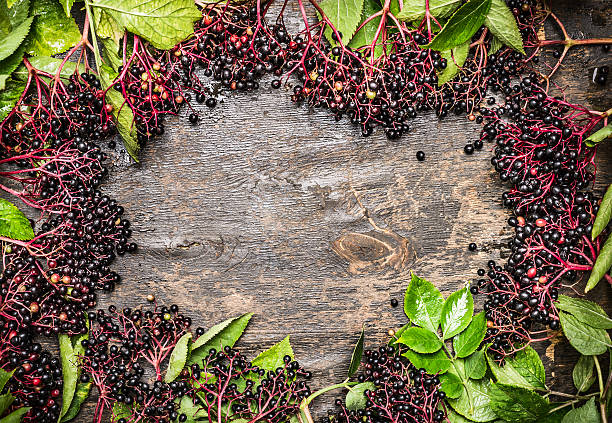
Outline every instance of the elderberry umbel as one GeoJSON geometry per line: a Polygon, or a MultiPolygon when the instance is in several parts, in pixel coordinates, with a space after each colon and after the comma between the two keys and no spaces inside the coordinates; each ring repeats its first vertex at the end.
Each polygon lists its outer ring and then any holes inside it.
{"type": "Polygon", "coordinates": [[[377,350],[366,350],[362,361],[363,373],[358,376],[358,382],[373,382],[375,389],[364,391],[367,399],[365,408],[355,411],[348,410],[342,400],[336,400],[337,410],[330,410],[328,421],[332,423],[355,423],[359,422],[372,423],[431,423],[445,421],[446,417],[444,401],[446,394],[440,388],[440,381],[437,376],[428,374],[424,369],[416,369],[402,354],[398,347],[390,346],[382,346],[377,350]]]}

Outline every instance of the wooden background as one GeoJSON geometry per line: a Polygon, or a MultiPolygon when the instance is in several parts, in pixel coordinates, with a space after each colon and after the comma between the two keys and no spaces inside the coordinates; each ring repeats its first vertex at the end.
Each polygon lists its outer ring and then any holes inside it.
{"type": "MultiPolygon", "coordinates": [[[[476,276],[476,270],[490,260],[508,257],[506,244],[512,234],[505,222],[509,215],[499,201],[504,188],[490,164],[491,151],[485,150],[467,157],[462,146],[478,137],[479,126],[457,116],[440,122],[431,114],[420,114],[409,134],[395,142],[388,141],[380,130],[365,140],[347,120],[336,123],[327,111],[312,111],[289,101],[290,89],[272,90],[267,78],[258,92],[227,95],[214,110],[195,104],[202,123],[191,126],[185,116],[167,120],[166,134],[141,151],[141,164],[134,164],[119,152],[104,190],[126,207],[126,216],[132,221],[138,252],[119,259],[115,267],[124,279],[112,295],[103,296],[99,305],[138,306],[152,292],[161,304],[177,303],[183,312],[193,317],[194,326],[208,327],[231,316],[250,311],[256,313],[240,344],[253,356],[289,334],[298,360],[315,373],[311,386],[315,389],[344,380],[353,346],[365,322],[367,347],[376,347],[387,338],[387,331],[407,323],[401,307],[390,307],[392,297],[401,303],[411,270],[435,283],[446,295],[476,276]],[[414,159],[418,149],[427,153],[424,163],[414,159]],[[478,252],[468,252],[468,243],[477,242],[478,252]]],[[[610,89],[589,83],[593,66],[612,63],[600,47],[572,49],[556,81],[564,88],[569,99],[602,111],[612,106],[610,89]]],[[[579,38],[611,36],[612,1],[555,1],[552,8],[561,16],[571,35],[579,38]]],[[[555,363],[551,386],[573,393],[569,376],[577,355],[567,344],[541,344],[548,370],[555,363]]],[[[612,182],[611,144],[601,149],[596,190],[612,182]]],[[[592,295],[610,309],[610,288],[603,283],[592,295]]],[[[315,407],[320,413],[333,404],[328,396],[315,407]]],[[[545,32],[550,39],[559,35],[550,27],[545,32]]],[[[89,406],[78,420],[88,422],[89,406]]]]}

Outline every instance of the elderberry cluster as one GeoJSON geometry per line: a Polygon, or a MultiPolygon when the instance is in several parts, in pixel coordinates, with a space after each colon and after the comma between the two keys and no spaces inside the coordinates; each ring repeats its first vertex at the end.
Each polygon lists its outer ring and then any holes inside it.
{"type": "Polygon", "coordinates": [[[312,393],[305,381],[311,378],[311,373],[307,371],[289,356],[285,356],[282,365],[275,369],[266,369],[255,366],[236,349],[227,346],[219,351],[211,349],[206,357],[199,363],[192,364],[184,376],[192,388],[189,396],[194,406],[207,412],[207,421],[213,423],[218,421],[229,422],[240,419],[251,422],[282,423],[287,421],[298,412],[301,401],[312,393]]]}
{"type": "Polygon", "coordinates": [[[515,350],[517,344],[533,341],[530,332],[534,323],[558,329],[559,323],[554,303],[558,296],[558,289],[563,281],[570,283],[576,282],[578,272],[590,270],[598,253],[599,243],[590,239],[593,223],[599,207],[593,194],[585,191],[594,180],[593,165],[594,150],[584,146],[583,138],[597,122],[596,118],[583,108],[547,95],[539,85],[535,74],[530,74],[513,87],[503,106],[480,110],[486,121],[480,139],[495,143],[495,154],[491,161],[501,180],[511,184],[511,189],[502,195],[503,205],[514,212],[507,222],[516,232],[508,245],[512,253],[503,267],[490,262],[488,271],[482,269],[477,272],[481,278],[472,289],[474,293],[483,288],[487,294],[485,306],[489,323],[488,339],[493,342],[492,350],[496,352],[498,360],[515,350]]]}
{"type": "Polygon", "coordinates": [[[136,245],[130,242],[130,223],[122,217],[123,208],[97,189],[107,174],[107,157],[98,144],[116,132],[111,115],[113,108],[107,103],[99,79],[91,73],[75,73],[65,80],[27,66],[29,75],[24,94],[9,115],[0,125],[0,156],[3,166],[0,176],[8,183],[0,188],[38,210],[41,217],[35,224],[35,238],[26,242],[3,242],[0,282],[0,349],[11,353],[0,358],[0,366],[5,370],[29,376],[12,378],[10,386],[17,398],[11,409],[26,405],[32,408],[24,417],[25,421],[57,421],[59,410],[55,393],[61,386],[61,370],[58,374],[56,360],[49,362],[50,354],[33,341],[37,335],[54,336],[59,333],[80,334],[87,332],[86,310],[97,305],[97,290],[111,291],[120,278],[109,268],[116,256],[136,249],[136,245]],[[17,357],[28,356],[34,347],[38,358],[31,358],[25,369],[17,357]],[[46,356],[44,376],[37,360],[46,356]]]}
{"type": "Polygon", "coordinates": [[[337,410],[330,410],[327,422],[332,423],[430,423],[445,421],[446,417],[444,402],[446,395],[440,388],[440,381],[437,376],[427,374],[424,369],[417,369],[403,356],[397,346],[382,346],[377,350],[365,350],[362,365],[365,370],[358,378],[358,382],[372,382],[376,388],[372,390],[366,390],[364,394],[367,398],[365,408],[356,411],[348,410],[342,400],[336,400],[337,410]]]}

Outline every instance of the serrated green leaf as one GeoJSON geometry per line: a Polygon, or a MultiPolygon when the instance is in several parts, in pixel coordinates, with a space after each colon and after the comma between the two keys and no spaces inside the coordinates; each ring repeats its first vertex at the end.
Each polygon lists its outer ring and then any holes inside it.
{"type": "Polygon", "coordinates": [[[123,95],[112,87],[116,74],[113,69],[103,64],[100,68],[100,78],[102,85],[106,90],[106,101],[114,107],[112,113],[115,118],[117,129],[123,140],[127,153],[138,163],[138,155],[140,148],[137,137],[137,132],[134,120],[133,112],[129,106],[125,101],[123,95]]]}
{"type": "Polygon", "coordinates": [[[35,236],[31,225],[29,221],[25,216],[18,208],[8,201],[0,198],[0,235],[8,238],[25,241],[32,239],[35,236]]]}
{"type": "Polygon", "coordinates": [[[1,392],[8,381],[12,376],[14,374],[15,370],[8,372],[2,369],[0,369],[0,390],[1,392]]]}
{"type": "Polygon", "coordinates": [[[441,51],[449,50],[470,40],[471,38],[482,25],[491,6],[491,0],[470,0],[462,6],[452,15],[443,28],[425,48],[441,51]]]}
{"type": "Polygon", "coordinates": [[[94,14],[97,22],[96,26],[98,35],[101,39],[106,39],[111,40],[114,44],[119,44],[124,32],[122,26],[108,13],[106,13],[104,9],[98,9],[94,8],[94,14]]]}
{"type": "Polygon", "coordinates": [[[526,388],[515,386],[505,385],[501,383],[491,384],[490,396],[491,400],[490,405],[494,413],[500,418],[511,423],[537,422],[547,414],[550,408],[548,401],[535,392],[526,388]]]}
{"type": "Polygon", "coordinates": [[[72,17],[67,17],[62,7],[57,0],[37,0],[33,5],[32,15],[36,16],[30,32],[26,46],[26,52],[31,55],[36,56],[51,56],[65,52],[79,42],[81,38],[81,33],[76,23],[72,17]]]}
{"type": "Polygon", "coordinates": [[[488,50],[488,54],[489,56],[496,53],[503,47],[503,43],[497,38],[493,37],[489,48],[488,50]]]}
{"type": "Polygon", "coordinates": [[[101,39],[101,43],[103,47],[103,53],[105,63],[111,67],[116,73],[122,64],[122,59],[118,56],[119,46],[111,39],[105,38],[107,39],[101,39]]]}
{"type": "Polygon", "coordinates": [[[559,316],[563,332],[570,343],[579,353],[586,355],[599,355],[605,353],[608,347],[612,347],[612,343],[609,336],[605,330],[591,327],[582,323],[572,315],[560,310],[559,316]]]}
{"type": "Polygon", "coordinates": [[[13,28],[17,27],[29,17],[30,7],[30,0],[18,0],[13,2],[13,4],[9,5],[8,14],[9,19],[13,28]]]}
{"type": "MultiPolygon", "coordinates": [[[[357,49],[363,46],[371,46],[374,40],[382,17],[378,17],[371,20],[355,33],[348,45],[353,49],[357,49]]],[[[362,18],[357,27],[358,28],[367,19],[381,9],[381,5],[375,0],[364,0],[363,12],[362,13],[362,18]]],[[[373,53],[375,59],[382,56],[384,50],[380,41],[383,37],[379,37],[374,47],[373,53]]]]}
{"type": "Polygon", "coordinates": [[[0,60],[3,60],[7,58],[16,51],[30,31],[30,28],[34,18],[30,17],[23,22],[9,33],[3,40],[0,44],[0,60]]]}
{"type": "Polygon", "coordinates": [[[294,355],[290,342],[290,337],[288,334],[283,340],[258,355],[252,362],[253,365],[266,370],[274,371],[278,368],[285,368],[284,359],[285,356],[289,356],[293,361],[294,355]]]}
{"type": "Polygon", "coordinates": [[[603,246],[600,250],[597,258],[593,267],[585,288],[585,293],[589,291],[594,288],[610,269],[612,266],[612,235],[606,241],[603,246]]]}
{"type": "Polygon", "coordinates": [[[360,366],[363,354],[364,346],[364,342],[365,328],[366,327],[362,326],[362,330],[359,338],[354,348],[351,359],[348,372],[348,377],[352,377],[356,373],[360,366]]]}
{"type": "Polygon", "coordinates": [[[440,322],[442,327],[443,339],[448,339],[456,335],[465,329],[470,324],[473,313],[473,300],[471,292],[466,288],[464,288],[451,294],[443,304],[440,322]]]}
{"type": "Polygon", "coordinates": [[[62,406],[60,414],[60,418],[66,414],[72,402],[75,393],[78,380],[79,367],[78,358],[74,350],[72,341],[70,336],[65,334],[58,334],[60,355],[62,366],[63,387],[62,402],[62,406]]]}
{"type": "Polygon", "coordinates": [[[184,423],[192,423],[201,418],[206,418],[207,414],[206,410],[202,407],[194,403],[194,399],[186,395],[176,399],[174,403],[178,403],[178,407],[177,412],[179,415],[184,413],[187,417],[187,421],[184,423]]]}
{"type": "Polygon", "coordinates": [[[490,393],[491,381],[487,378],[480,380],[470,380],[466,381],[462,395],[456,399],[448,398],[448,402],[457,413],[475,422],[486,422],[494,420],[496,417],[490,406],[490,393]]]}
{"type": "Polygon", "coordinates": [[[367,399],[365,395],[365,390],[374,391],[377,387],[371,382],[364,382],[349,388],[349,391],[346,396],[346,408],[353,411],[359,410],[365,408],[367,399]]]}
{"type": "Polygon", "coordinates": [[[475,380],[483,378],[486,374],[487,366],[484,350],[478,350],[472,354],[465,359],[465,376],[468,378],[475,379],[475,380]]]}
{"type": "Polygon", "coordinates": [[[75,418],[78,414],[80,410],[82,405],[88,397],[91,390],[92,382],[90,381],[85,383],[81,382],[78,383],[70,406],[63,417],[62,416],[60,422],[63,423],[67,422],[75,418]]]}
{"type": "Polygon", "coordinates": [[[20,81],[16,81],[9,79],[6,83],[5,89],[0,91],[0,122],[4,121],[4,120],[9,114],[21,96],[25,87],[25,83],[20,81]]]}
{"type": "Polygon", "coordinates": [[[180,337],[171,353],[167,370],[164,379],[167,384],[175,380],[180,374],[185,366],[190,350],[190,343],[192,336],[191,332],[187,332],[180,337]]]}
{"type": "Polygon", "coordinates": [[[448,398],[452,398],[455,399],[460,397],[463,391],[463,385],[461,379],[453,373],[448,372],[439,376],[441,384],[441,390],[445,392],[448,398]]]}
{"type": "Polygon", "coordinates": [[[22,43],[15,52],[5,59],[0,62],[0,90],[4,90],[6,87],[6,83],[13,73],[18,67],[22,63],[23,57],[25,51],[25,47],[22,43]]]}
{"type": "Polygon", "coordinates": [[[405,330],[397,342],[406,345],[413,350],[419,353],[433,353],[441,349],[442,343],[436,334],[426,329],[418,327],[412,327],[405,330]]]}
{"type": "Polygon", "coordinates": [[[0,37],[4,38],[13,30],[11,22],[9,15],[8,9],[4,3],[0,0],[0,37]]]}
{"type": "Polygon", "coordinates": [[[11,405],[14,401],[15,397],[9,392],[2,395],[0,395],[0,415],[4,414],[5,412],[11,405]]]}
{"type": "Polygon", "coordinates": [[[59,0],[62,6],[67,17],[70,17],[71,15],[71,10],[75,0],[59,0]]]}
{"type": "MultiPolygon", "coordinates": [[[[419,22],[425,17],[425,12],[426,0],[404,0],[402,11],[396,14],[397,18],[403,21],[414,22],[414,21],[419,22]]],[[[457,9],[461,4],[461,0],[429,0],[429,10],[432,15],[437,18],[443,18],[447,17],[457,9]]]]}
{"type": "Polygon", "coordinates": [[[411,272],[411,281],[407,289],[404,300],[404,309],[405,313],[412,323],[434,332],[437,331],[440,321],[444,300],[438,289],[432,284],[424,279],[420,278],[411,272]]]}
{"type": "Polygon", "coordinates": [[[528,346],[511,357],[507,357],[502,366],[498,364],[487,354],[488,363],[498,383],[511,386],[517,386],[529,389],[539,388],[540,389],[545,389],[545,372],[543,364],[539,356],[534,349],[528,346]]]}
{"type": "Polygon", "coordinates": [[[132,412],[131,407],[126,404],[122,402],[116,401],[113,405],[111,413],[113,422],[117,422],[119,419],[124,418],[127,422],[131,418],[132,412]]]}
{"type": "Polygon", "coordinates": [[[570,313],[580,321],[592,327],[602,329],[612,329],[612,321],[602,307],[595,303],[584,299],[569,297],[565,295],[560,295],[557,303],[555,304],[558,309],[570,313]]]}
{"type": "Polygon", "coordinates": [[[525,54],[521,33],[518,28],[515,16],[503,0],[492,0],[489,12],[487,14],[485,20],[485,24],[492,34],[504,44],[524,54],[525,54]]]}
{"type": "MultiPolygon", "coordinates": [[[[33,67],[38,70],[51,75],[56,75],[64,59],[59,59],[47,56],[36,56],[27,59],[33,67]]],[[[68,61],[61,67],[60,77],[66,79],[73,75],[76,72],[85,72],[85,64],[79,64],[77,69],[77,63],[68,61]]],[[[26,81],[28,77],[28,71],[25,66],[21,66],[13,73],[13,77],[18,80],[26,81]]]]}
{"type": "Polygon", "coordinates": [[[153,46],[160,49],[169,49],[193,34],[193,23],[202,18],[202,14],[192,0],[102,0],[92,3],[93,7],[102,9],[111,16],[121,27],[150,41],[153,46]]]}
{"type": "Polygon", "coordinates": [[[584,140],[585,144],[589,147],[593,147],[597,144],[612,136],[612,123],[609,123],[608,125],[600,129],[584,140]]]}
{"type": "Polygon", "coordinates": [[[592,396],[585,404],[580,407],[574,409],[569,411],[563,418],[562,423],[601,423],[601,418],[599,412],[595,404],[595,400],[592,396]]]}
{"type": "Polygon", "coordinates": [[[466,42],[453,48],[453,49],[441,52],[441,56],[446,59],[447,63],[446,68],[440,71],[437,71],[438,81],[438,87],[450,81],[459,73],[460,69],[464,64],[467,58],[469,51],[469,41],[466,42]]]}
{"type": "Polygon", "coordinates": [[[422,368],[431,374],[442,374],[447,372],[451,364],[450,360],[445,353],[441,350],[431,354],[421,354],[412,350],[408,350],[402,355],[405,357],[417,368],[422,368]]]}
{"type": "Polygon", "coordinates": [[[596,216],[596,218],[593,224],[592,235],[592,240],[595,240],[607,226],[612,218],[612,185],[609,185],[604,196],[603,197],[599,207],[599,210],[596,216]]]}
{"type": "MultiPolygon", "coordinates": [[[[232,347],[241,336],[245,329],[253,314],[251,313],[247,313],[237,318],[233,319],[222,328],[203,344],[198,342],[199,339],[194,343],[199,345],[196,349],[192,347],[192,352],[187,364],[191,364],[196,363],[201,364],[202,360],[208,355],[211,349],[216,349],[217,351],[226,346],[232,347]]],[[[216,327],[212,327],[209,332],[213,330],[216,327]]]]}
{"type": "MultiPolygon", "coordinates": [[[[342,40],[343,44],[347,45],[353,37],[354,33],[357,28],[361,18],[364,5],[364,0],[324,0],[318,3],[328,19],[338,32],[342,33],[342,40]]],[[[330,28],[326,28],[325,34],[331,44],[337,44],[332,38],[332,32],[330,28]]]]}
{"type": "Polygon", "coordinates": [[[450,423],[470,423],[474,421],[467,419],[453,410],[450,406],[447,409],[447,418],[450,423]]]}
{"type": "Polygon", "coordinates": [[[456,356],[462,358],[466,357],[473,353],[480,345],[485,337],[487,328],[486,323],[486,318],[484,312],[481,312],[473,316],[472,320],[467,328],[456,336],[453,340],[453,346],[456,356]]]}
{"type": "Polygon", "coordinates": [[[22,417],[32,408],[30,407],[21,407],[2,419],[0,419],[0,423],[21,423],[22,419],[22,417]]]}
{"type": "Polygon", "coordinates": [[[580,355],[580,356],[573,369],[572,374],[573,383],[577,389],[578,393],[587,391],[592,385],[596,379],[594,370],[595,366],[593,356],[580,355]]]}

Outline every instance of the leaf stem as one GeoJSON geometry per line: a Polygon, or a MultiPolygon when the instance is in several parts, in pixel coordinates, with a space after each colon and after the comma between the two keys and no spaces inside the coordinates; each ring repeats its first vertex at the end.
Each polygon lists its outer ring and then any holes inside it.
{"type": "Polygon", "coordinates": [[[350,383],[348,377],[344,382],[326,387],[319,390],[313,393],[308,397],[303,400],[300,406],[300,414],[298,415],[299,419],[302,423],[315,423],[310,413],[308,406],[315,398],[325,393],[336,389],[347,388],[358,384],[359,382],[355,381],[350,383]]]}
{"type": "Polygon", "coordinates": [[[94,52],[94,56],[96,63],[96,69],[99,73],[102,63],[97,40],[96,34],[96,30],[93,15],[91,11],[90,2],[87,0],[83,3],[85,4],[86,13],[89,19],[89,23],[91,32],[92,40],[92,44],[94,52]]]}
{"type": "Polygon", "coordinates": [[[600,399],[603,398],[604,387],[602,373],[600,364],[598,359],[597,356],[593,356],[597,372],[598,380],[599,387],[600,399]]]}

